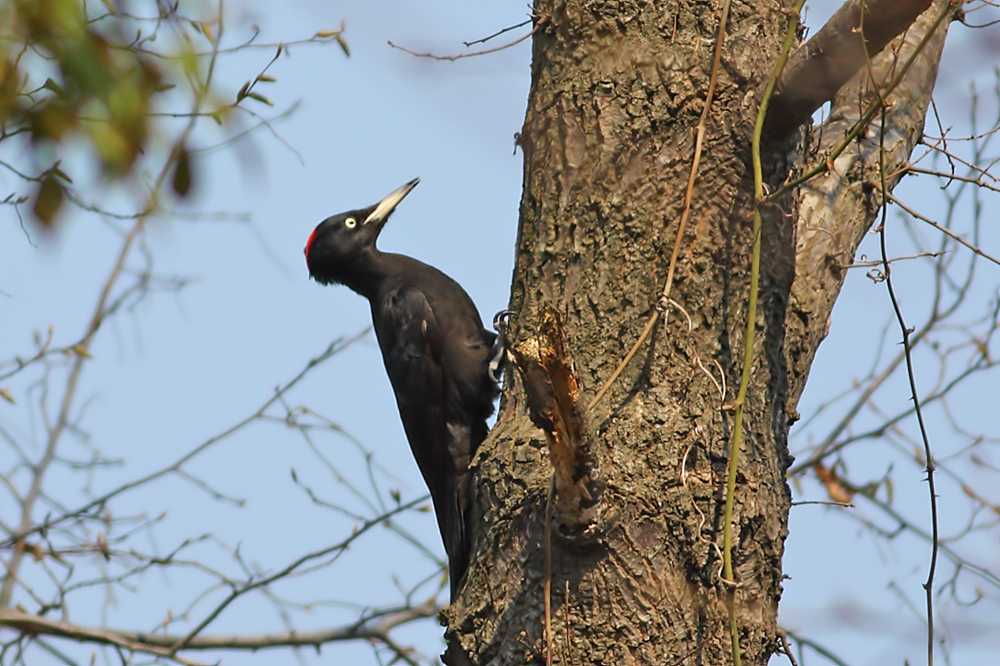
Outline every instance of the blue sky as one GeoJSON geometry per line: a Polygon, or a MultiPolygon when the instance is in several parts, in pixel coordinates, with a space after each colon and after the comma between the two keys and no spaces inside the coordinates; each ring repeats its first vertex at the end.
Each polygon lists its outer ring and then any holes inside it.
{"type": "MultiPolygon", "coordinates": [[[[496,54],[449,63],[418,59],[387,46],[388,39],[419,51],[463,52],[462,43],[526,19],[524,3],[394,2],[298,2],[292,8],[261,2],[229,7],[228,31],[234,40],[257,22],[265,42],[289,41],[346,23],[351,59],[334,46],[297,46],[269,70],[279,81],[261,89],[281,109],[302,100],[294,116],[274,126],[281,140],[259,131],[246,151],[219,151],[197,161],[197,210],[249,214],[251,222],[157,221],[144,238],[159,274],[194,278],[179,294],[153,294],[101,331],[81,387],[90,445],[126,462],[95,474],[91,490],[99,492],[164,465],[252,412],[334,338],[353,335],[369,325],[368,303],[345,288],[322,287],[308,280],[301,249],[313,226],[329,214],[369,205],[414,176],[422,182],[398,208],[379,241],[382,249],[408,253],[443,269],[466,287],[486,319],[507,305],[521,186],[522,157],[514,152],[514,135],[521,128],[529,83],[530,41],[496,54]]],[[[312,505],[289,472],[326,498],[360,511],[363,507],[318,460],[299,435],[279,423],[258,423],[196,458],[188,470],[245,506],[213,501],[192,484],[174,477],[122,497],[116,512],[167,513],[147,550],[167,551],[188,536],[209,533],[266,570],[346,536],[354,521],[312,505]]],[[[825,506],[793,508],[781,621],[830,646],[854,665],[922,661],[922,626],[886,582],[893,577],[917,600],[929,550],[918,541],[882,545],[825,506]]],[[[5,209],[0,243],[0,358],[31,354],[31,332],[54,325],[56,345],[78,338],[114,258],[119,238],[93,217],[66,219],[56,235],[45,238],[32,229],[33,247],[5,209]]],[[[408,449],[374,338],[370,335],[313,372],[287,399],[328,417],[373,452],[381,488],[399,488],[405,501],[425,493],[408,449]]],[[[398,598],[390,575],[407,587],[432,574],[436,565],[428,556],[388,530],[377,530],[329,570],[282,586],[282,593],[301,602],[330,601],[294,615],[297,628],[343,625],[355,614],[341,602],[389,603],[398,598]]],[[[876,330],[890,315],[885,291],[856,271],[845,289],[800,409],[804,413],[866,372],[879,341],[858,331],[876,330]]],[[[162,621],[165,607],[181,614],[204,580],[189,572],[145,575],[135,593],[119,589],[111,602],[97,589],[72,609],[74,621],[147,628],[162,621]]],[[[282,619],[264,599],[237,601],[206,633],[279,631],[282,619]]],[[[347,438],[325,432],[314,441],[347,479],[367,478],[364,458],[347,438]]],[[[217,81],[230,95],[264,66],[273,53],[267,48],[224,60],[217,81]]],[[[0,403],[0,422],[26,431],[39,418],[25,415],[38,390],[12,384],[18,407],[0,403]]],[[[330,645],[321,656],[302,651],[304,663],[376,663],[369,646],[330,645]]],[[[431,656],[440,651],[441,628],[429,620],[400,632],[399,638],[431,656]]],[[[954,654],[953,664],[977,664],[1000,647],[995,626],[954,654]]],[[[401,524],[442,556],[432,515],[407,515],[401,524]]],[[[896,492],[922,509],[927,491],[918,472],[905,469],[896,492]]],[[[969,92],[958,79],[946,81],[944,111],[962,110],[969,92]]],[[[227,659],[227,663],[291,664],[296,657],[273,653],[227,659]]],[[[988,82],[990,63],[969,60],[968,42],[954,48],[972,74],[988,82]]],[[[232,560],[209,540],[195,552],[220,567],[232,567],[232,560]]],[[[71,476],[54,477],[62,500],[74,506],[81,497],[71,476]]],[[[996,566],[997,544],[983,541],[971,555],[996,566]]],[[[972,407],[995,403],[981,387],[967,399],[972,407]]],[[[825,499],[820,488],[806,483],[797,499],[825,499]]],[[[883,452],[871,454],[874,476],[888,463],[883,452]]],[[[84,456],[80,442],[68,441],[67,456],[84,456]]],[[[908,301],[916,318],[922,306],[918,290],[908,301]]],[[[996,589],[985,613],[997,617],[996,589]]],[[[204,147],[218,135],[199,133],[204,147]]],[[[901,388],[894,397],[904,405],[908,396],[901,388]]],[[[822,7],[808,21],[818,27],[822,7]]],[[[908,191],[922,203],[920,187],[908,191]]],[[[0,174],[0,188],[14,181],[0,174]]]]}

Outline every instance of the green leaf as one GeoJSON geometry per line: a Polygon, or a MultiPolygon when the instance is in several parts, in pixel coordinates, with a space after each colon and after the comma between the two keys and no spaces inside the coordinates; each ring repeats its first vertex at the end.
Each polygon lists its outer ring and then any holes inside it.
{"type": "Polygon", "coordinates": [[[47,89],[53,92],[58,96],[63,98],[67,97],[65,90],[55,81],[51,78],[47,78],[45,82],[42,87],[43,89],[47,89]]]}
{"type": "Polygon", "coordinates": [[[51,173],[41,182],[33,209],[34,215],[43,226],[50,228],[63,203],[63,188],[51,173]]]}
{"type": "Polygon", "coordinates": [[[258,93],[252,91],[248,92],[246,96],[263,103],[269,106],[275,106],[269,99],[258,93]]]}
{"type": "Polygon", "coordinates": [[[216,36],[213,34],[211,25],[206,22],[201,22],[196,24],[201,30],[205,35],[214,47],[217,47],[217,43],[216,36]]]}
{"type": "Polygon", "coordinates": [[[70,346],[70,350],[79,356],[88,359],[92,359],[93,357],[85,347],[81,344],[70,346]]]}
{"type": "Polygon", "coordinates": [[[56,164],[52,166],[51,172],[55,175],[59,177],[68,183],[72,184],[73,180],[63,171],[59,167],[60,162],[56,162],[56,164]]]}
{"type": "Polygon", "coordinates": [[[185,146],[181,146],[178,151],[176,163],[172,181],[172,187],[175,193],[182,198],[187,196],[190,191],[192,183],[191,161],[189,152],[185,146]]]}

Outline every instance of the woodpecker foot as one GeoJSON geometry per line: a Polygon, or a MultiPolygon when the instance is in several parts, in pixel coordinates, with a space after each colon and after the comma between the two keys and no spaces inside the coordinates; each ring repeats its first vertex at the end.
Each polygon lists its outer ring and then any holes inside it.
{"type": "Polygon", "coordinates": [[[497,313],[494,317],[493,322],[493,326],[497,333],[497,336],[492,348],[492,355],[488,367],[488,373],[491,380],[499,385],[501,379],[502,371],[501,367],[506,355],[506,338],[507,320],[515,314],[513,310],[505,309],[497,313]]]}

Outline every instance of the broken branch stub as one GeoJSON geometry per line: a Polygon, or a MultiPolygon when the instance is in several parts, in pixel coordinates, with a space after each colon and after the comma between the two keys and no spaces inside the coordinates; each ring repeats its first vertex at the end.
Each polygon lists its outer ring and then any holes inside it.
{"type": "Polygon", "coordinates": [[[583,409],[580,403],[580,381],[567,354],[561,322],[555,312],[545,311],[539,334],[522,340],[511,346],[510,352],[524,384],[529,416],[532,422],[546,434],[555,483],[555,505],[564,526],[578,527],[591,522],[598,497],[593,454],[584,424],[583,409]]]}

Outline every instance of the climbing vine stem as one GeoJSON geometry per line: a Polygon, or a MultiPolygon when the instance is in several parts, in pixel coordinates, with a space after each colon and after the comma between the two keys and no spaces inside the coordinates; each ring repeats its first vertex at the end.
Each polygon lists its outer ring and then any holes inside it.
{"type": "Polygon", "coordinates": [[[729,449],[724,515],[723,575],[728,588],[727,601],[734,666],[741,666],[741,657],[738,626],[736,616],[736,596],[737,586],[732,566],[733,511],[740,446],[742,439],[744,408],[750,378],[759,283],[762,220],[760,205],[764,197],[760,147],[763,127],[768,105],[795,40],[798,29],[799,14],[805,0],[797,0],[791,13],[780,55],[763,93],[755,122],[752,144],[752,163],[754,179],[754,198],[752,236],[753,243],[745,341],[742,370],[735,406],[734,422],[729,449]]]}

